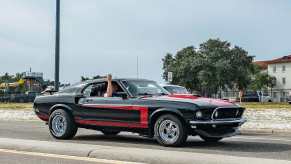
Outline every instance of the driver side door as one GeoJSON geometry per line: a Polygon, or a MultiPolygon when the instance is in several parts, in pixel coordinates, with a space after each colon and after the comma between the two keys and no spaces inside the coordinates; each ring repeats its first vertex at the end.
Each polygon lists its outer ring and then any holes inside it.
{"type": "MultiPolygon", "coordinates": [[[[79,100],[78,104],[80,111],[79,115],[76,119],[76,122],[79,124],[107,127],[114,127],[137,128],[146,128],[148,124],[147,121],[148,117],[147,115],[148,111],[146,107],[136,106],[138,105],[133,105],[131,99],[124,99],[120,97],[101,97],[95,96],[92,93],[95,83],[87,87],[84,91],[85,97],[79,100]]],[[[104,92],[100,90],[97,93],[104,92]]],[[[98,87],[101,89],[103,87],[98,87]]]]}

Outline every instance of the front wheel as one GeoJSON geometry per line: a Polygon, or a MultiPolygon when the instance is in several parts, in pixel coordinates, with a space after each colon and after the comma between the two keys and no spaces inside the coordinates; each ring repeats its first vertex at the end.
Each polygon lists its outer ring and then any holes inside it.
{"type": "Polygon", "coordinates": [[[224,138],[220,137],[212,137],[200,136],[200,138],[204,140],[206,142],[213,143],[218,142],[224,138]]]}
{"type": "Polygon", "coordinates": [[[77,131],[77,127],[73,119],[69,113],[62,109],[57,109],[50,115],[49,122],[49,129],[52,136],[57,139],[70,139],[74,137],[77,131]]]}
{"type": "Polygon", "coordinates": [[[156,140],[162,145],[165,146],[179,146],[185,143],[185,142],[187,138],[187,134],[185,126],[183,124],[180,119],[173,115],[169,114],[165,115],[163,115],[159,117],[155,123],[154,131],[156,140]]]}

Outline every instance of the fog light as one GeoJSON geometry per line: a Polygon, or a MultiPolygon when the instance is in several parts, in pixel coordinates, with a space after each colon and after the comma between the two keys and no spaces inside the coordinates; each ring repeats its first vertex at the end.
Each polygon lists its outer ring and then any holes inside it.
{"type": "Polygon", "coordinates": [[[202,118],[202,113],[203,112],[200,111],[196,112],[196,118],[202,118]]]}

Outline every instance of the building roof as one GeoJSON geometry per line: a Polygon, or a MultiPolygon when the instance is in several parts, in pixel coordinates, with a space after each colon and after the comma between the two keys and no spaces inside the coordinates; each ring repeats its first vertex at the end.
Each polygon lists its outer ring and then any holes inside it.
{"type": "Polygon", "coordinates": [[[286,55],[288,56],[284,56],[280,58],[275,59],[270,61],[270,64],[281,63],[287,63],[291,62],[291,55],[286,55]]]}
{"type": "Polygon", "coordinates": [[[255,61],[254,64],[259,65],[257,66],[261,67],[259,68],[264,70],[268,68],[268,63],[269,65],[268,61],[255,61]]]}
{"type": "Polygon", "coordinates": [[[286,55],[288,56],[285,56],[271,60],[259,61],[255,61],[254,63],[258,65],[260,68],[264,70],[265,68],[266,70],[269,64],[285,63],[291,63],[291,55],[286,55]]]}

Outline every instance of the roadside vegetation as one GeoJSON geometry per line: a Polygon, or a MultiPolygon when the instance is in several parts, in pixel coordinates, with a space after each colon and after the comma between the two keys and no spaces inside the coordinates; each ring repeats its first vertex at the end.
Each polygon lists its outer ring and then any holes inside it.
{"type": "Polygon", "coordinates": [[[168,52],[163,59],[163,78],[167,80],[172,82],[170,83],[184,86],[192,91],[198,91],[202,96],[211,97],[215,95],[222,97],[222,92],[235,90],[242,91],[252,90],[257,91],[269,88],[273,88],[275,84],[275,79],[267,74],[261,72],[259,67],[257,65],[253,64],[254,56],[248,54],[248,52],[239,46],[232,46],[230,42],[217,39],[210,39],[196,47],[189,46],[182,49],[173,54],[168,52]],[[169,72],[173,72],[171,78],[167,77],[169,72]]]}
{"type": "Polygon", "coordinates": [[[32,110],[33,106],[33,104],[31,103],[0,103],[0,111],[1,109],[10,110],[32,110]]]}
{"type": "Polygon", "coordinates": [[[263,102],[265,103],[257,102],[244,102],[240,104],[242,106],[246,108],[247,109],[256,109],[260,110],[277,109],[290,109],[291,111],[291,105],[285,102],[276,103],[274,102],[263,102]]]}

